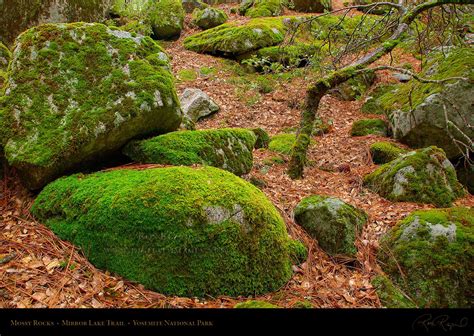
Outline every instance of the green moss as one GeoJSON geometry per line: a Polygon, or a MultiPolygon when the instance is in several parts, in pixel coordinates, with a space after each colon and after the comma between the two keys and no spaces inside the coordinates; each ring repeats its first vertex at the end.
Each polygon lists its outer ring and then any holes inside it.
{"type": "Polygon", "coordinates": [[[25,32],[18,38],[9,73],[9,82],[6,87],[7,95],[0,99],[0,140],[5,146],[5,153],[9,163],[19,169],[25,182],[32,188],[37,188],[66,171],[116,151],[132,138],[153,133],[161,133],[175,130],[181,122],[181,115],[178,110],[179,102],[169,68],[168,58],[161,47],[148,37],[134,37],[129,33],[111,29],[101,24],[72,23],[68,24],[49,24],[36,27],[25,32]]]}
{"type": "Polygon", "coordinates": [[[177,79],[183,81],[193,81],[197,79],[199,77],[194,69],[182,69],[178,71],[177,75],[177,79]]]}
{"type": "Polygon", "coordinates": [[[263,19],[254,19],[245,24],[240,24],[236,22],[230,22],[202,32],[188,37],[184,41],[185,48],[196,52],[227,56],[235,56],[247,53],[261,48],[278,44],[283,41],[286,29],[284,26],[281,18],[267,18],[263,19]]]}
{"type": "Polygon", "coordinates": [[[380,107],[379,98],[392,91],[397,86],[393,85],[378,85],[370,94],[370,95],[364,103],[361,108],[361,112],[367,114],[383,114],[384,110],[382,106],[380,107]]]}
{"type": "MultiPolygon", "coordinates": [[[[434,80],[443,79],[450,77],[466,77],[473,81],[474,79],[474,52],[473,48],[457,48],[450,51],[445,58],[442,54],[433,54],[429,61],[424,67],[425,70],[419,75],[422,77],[429,78],[434,80]],[[428,74],[435,69],[435,73],[431,76],[428,74]]],[[[422,83],[412,79],[410,82],[394,86],[392,90],[381,96],[378,101],[383,110],[389,112],[395,110],[400,110],[408,112],[423,102],[426,98],[443,90],[444,85],[433,83],[422,83]]]]}
{"type": "Polygon", "coordinates": [[[255,0],[252,7],[248,8],[243,15],[253,18],[264,17],[277,16],[281,14],[282,4],[282,0],[255,0]]]}
{"type": "Polygon", "coordinates": [[[35,217],[54,231],[60,238],[71,242],[79,248],[96,267],[113,272],[163,294],[184,296],[227,295],[233,296],[258,294],[277,290],[291,278],[291,266],[288,235],[283,220],[273,205],[258,188],[228,172],[210,167],[195,169],[188,167],[171,167],[142,170],[117,170],[89,175],[76,175],[59,179],[45,187],[36,199],[31,210],[35,217]]]}
{"type": "Polygon", "coordinates": [[[291,308],[302,309],[310,309],[314,308],[312,303],[308,301],[296,301],[291,308]]]}
{"type": "Polygon", "coordinates": [[[383,306],[390,308],[416,308],[415,304],[408,299],[401,291],[399,288],[395,287],[392,281],[387,277],[382,275],[376,277],[371,281],[383,306]]]}
{"type": "Polygon", "coordinates": [[[352,206],[336,198],[332,197],[318,195],[314,195],[302,199],[295,209],[294,212],[295,221],[305,229],[312,237],[316,239],[323,250],[332,255],[340,255],[355,256],[357,252],[355,245],[356,238],[362,231],[363,225],[367,222],[368,218],[367,214],[363,211],[352,206]]]}
{"type": "Polygon", "coordinates": [[[9,50],[5,45],[0,42],[0,71],[7,71],[8,65],[10,61],[11,57],[11,54],[9,50]]]}
{"type": "Polygon", "coordinates": [[[252,131],[255,135],[257,137],[254,148],[257,149],[264,148],[268,148],[270,140],[270,138],[268,134],[264,129],[260,128],[256,128],[252,129],[252,131]]]}
{"type": "Polygon", "coordinates": [[[387,136],[387,126],[386,122],[380,119],[362,119],[353,123],[351,131],[351,136],[365,136],[371,134],[382,136],[387,136]]]}
{"type": "Polygon", "coordinates": [[[196,8],[192,14],[194,24],[203,29],[209,29],[220,25],[225,23],[228,19],[227,14],[222,10],[215,8],[209,7],[205,7],[207,8],[201,9],[196,8]]]}
{"type": "Polygon", "coordinates": [[[372,161],[376,164],[382,164],[387,163],[395,159],[402,154],[406,153],[407,151],[389,142],[375,142],[370,147],[370,153],[372,157],[372,161]]]}
{"type": "Polygon", "coordinates": [[[370,71],[356,76],[350,79],[339,85],[334,89],[332,90],[332,94],[341,99],[346,101],[350,101],[358,99],[369,89],[375,80],[376,76],[374,71],[370,71]]]}
{"type": "Polygon", "coordinates": [[[258,309],[265,309],[265,308],[269,309],[278,308],[278,306],[272,304],[264,301],[254,300],[249,300],[251,301],[247,301],[239,303],[234,306],[234,308],[245,309],[253,309],[251,308],[258,309]]]}
{"type": "Polygon", "coordinates": [[[285,163],[285,159],[283,157],[279,156],[273,156],[268,158],[267,158],[263,160],[263,164],[268,165],[266,166],[271,166],[275,164],[283,164],[285,163]]]}
{"type": "Polygon", "coordinates": [[[293,263],[293,264],[298,265],[303,264],[301,263],[305,262],[308,257],[308,251],[305,245],[299,241],[297,240],[292,240],[290,243],[290,256],[293,263]]]}
{"type": "Polygon", "coordinates": [[[273,46],[260,49],[257,53],[257,57],[269,63],[279,63],[288,67],[296,67],[305,66],[310,63],[317,64],[319,60],[321,45],[318,40],[317,43],[312,44],[302,43],[296,43],[295,45],[283,46],[273,46]]]}
{"type": "Polygon", "coordinates": [[[251,170],[253,163],[253,157],[252,153],[256,140],[256,136],[251,130],[245,129],[215,129],[213,130],[181,131],[168,133],[147,140],[137,141],[133,141],[124,148],[124,153],[137,162],[148,163],[154,163],[174,165],[184,165],[203,164],[221,168],[239,175],[246,174],[251,170]]]}
{"type": "Polygon", "coordinates": [[[294,134],[280,134],[272,137],[268,147],[270,150],[281,154],[288,155],[291,153],[293,146],[295,143],[296,139],[296,135],[294,134]]]}
{"type": "Polygon", "coordinates": [[[131,2],[127,0],[115,0],[112,10],[114,14],[131,19],[137,19],[151,26],[154,36],[159,39],[170,39],[179,36],[183,28],[185,12],[184,11],[181,0],[139,0],[131,2]]]}
{"type": "MultiPolygon", "coordinates": [[[[419,307],[447,307],[451,308],[470,307],[474,304],[474,294],[472,288],[473,271],[472,262],[474,255],[474,210],[470,208],[451,208],[447,209],[416,211],[400,222],[381,240],[381,246],[378,257],[382,264],[385,272],[393,283],[404,291],[415,303],[419,307]]],[[[393,307],[406,306],[404,302],[399,295],[393,300],[389,300],[388,304],[393,307]]]]}
{"type": "Polygon", "coordinates": [[[409,201],[423,203],[429,203],[439,206],[450,206],[454,200],[460,197],[465,193],[461,185],[457,180],[455,169],[447,159],[442,149],[433,146],[407,153],[400,156],[394,160],[383,165],[375,171],[364,178],[364,185],[386,198],[393,201],[409,201]]]}

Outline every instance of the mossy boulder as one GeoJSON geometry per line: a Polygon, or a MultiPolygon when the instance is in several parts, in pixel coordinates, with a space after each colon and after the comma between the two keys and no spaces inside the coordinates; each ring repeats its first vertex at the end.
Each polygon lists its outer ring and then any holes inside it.
{"type": "Polygon", "coordinates": [[[332,255],[336,255],[355,256],[357,251],[354,244],[357,236],[361,233],[362,229],[368,218],[367,214],[363,211],[337,198],[326,196],[315,195],[303,198],[294,211],[295,221],[305,229],[313,238],[317,240],[319,245],[323,250],[332,255]]]}
{"type": "Polygon", "coordinates": [[[279,308],[279,307],[270,303],[265,301],[253,300],[248,300],[250,301],[241,302],[235,305],[234,308],[243,309],[270,309],[279,308]]]}
{"type": "Polygon", "coordinates": [[[331,11],[332,9],[332,1],[330,0],[292,0],[293,8],[295,11],[302,12],[314,12],[321,13],[327,10],[327,11],[331,11]]]}
{"type": "Polygon", "coordinates": [[[454,200],[464,195],[464,191],[461,185],[457,180],[455,168],[446,157],[444,151],[436,147],[432,146],[427,148],[409,152],[400,156],[394,160],[381,166],[376,171],[364,177],[364,185],[386,198],[393,201],[407,201],[433,204],[439,207],[450,206],[454,200]]]}
{"type": "Polygon", "coordinates": [[[342,100],[347,101],[352,101],[360,98],[371,86],[374,82],[376,78],[375,72],[371,71],[359,75],[352,78],[341,84],[334,89],[330,91],[332,95],[342,100]]]}
{"type": "Polygon", "coordinates": [[[239,13],[252,18],[265,17],[277,16],[281,14],[281,11],[283,6],[281,0],[251,0],[249,1],[243,1],[239,8],[239,13]]]}
{"type": "Polygon", "coordinates": [[[32,27],[45,23],[88,22],[100,22],[106,19],[112,0],[2,0],[0,3],[0,42],[10,45],[20,33],[32,27]]]}
{"type": "Polygon", "coordinates": [[[368,95],[365,100],[361,108],[361,112],[367,114],[384,114],[384,108],[380,104],[379,99],[385,94],[394,90],[397,87],[394,85],[380,84],[375,87],[368,95]]]}
{"type": "Polygon", "coordinates": [[[456,164],[456,170],[459,182],[464,185],[471,194],[474,195],[474,164],[470,163],[465,160],[462,160],[456,164]]]}
{"type": "Polygon", "coordinates": [[[260,128],[255,128],[251,130],[254,132],[254,133],[257,139],[256,140],[254,148],[257,149],[264,148],[268,148],[270,140],[270,136],[268,134],[264,129],[260,128]]]}
{"type": "Polygon", "coordinates": [[[183,28],[185,12],[181,0],[137,0],[133,1],[123,0],[114,0],[112,11],[114,15],[135,19],[139,19],[143,20],[150,25],[153,31],[153,36],[157,39],[173,39],[179,37],[183,28]]]}
{"type": "Polygon", "coordinates": [[[421,77],[437,80],[453,77],[463,77],[468,80],[455,80],[443,84],[429,83],[424,83],[414,80],[395,86],[395,89],[379,98],[379,103],[388,115],[393,135],[397,140],[414,148],[420,148],[432,145],[442,148],[450,160],[459,156],[467,149],[457,142],[467,144],[470,151],[474,152],[474,149],[467,139],[474,139],[474,129],[470,125],[474,125],[474,113],[472,113],[472,98],[474,94],[474,48],[452,48],[445,58],[444,54],[434,52],[421,73],[421,77]]]}
{"type": "Polygon", "coordinates": [[[212,28],[220,25],[225,23],[228,19],[227,14],[222,10],[216,8],[208,7],[207,8],[194,10],[193,15],[193,23],[199,27],[204,30],[212,28]]]}
{"type": "Polygon", "coordinates": [[[387,276],[383,275],[379,275],[374,277],[371,282],[373,287],[375,288],[378,296],[381,302],[384,307],[395,308],[415,308],[416,306],[407,295],[390,280],[387,276]]]}
{"type": "Polygon", "coordinates": [[[75,175],[59,179],[45,187],[32,205],[32,213],[62,239],[69,241],[81,248],[86,256],[96,267],[116,273],[127,279],[141,283],[147,288],[168,295],[190,296],[223,295],[238,296],[271,292],[283,286],[291,277],[290,240],[284,223],[278,211],[258,188],[230,173],[213,167],[194,168],[188,167],[171,167],[140,170],[117,170],[89,175],[75,175]]]}
{"type": "Polygon", "coordinates": [[[7,77],[7,70],[9,63],[11,59],[11,54],[9,50],[5,45],[0,42],[0,96],[2,93],[1,94],[2,90],[4,84],[5,84],[7,77]]]}
{"type": "Polygon", "coordinates": [[[207,4],[199,0],[182,0],[182,4],[184,9],[186,13],[191,13],[196,9],[202,9],[200,10],[207,8],[208,6],[207,4]]]}
{"type": "Polygon", "coordinates": [[[282,133],[271,137],[268,148],[272,151],[282,154],[287,155],[291,154],[291,152],[295,143],[296,139],[296,134],[288,133],[282,133]]]}
{"type": "MultiPolygon", "coordinates": [[[[418,307],[443,308],[466,308],[474,306],[474,294],[472,280],[474,276],[472,264],[474,257],[474,208],[457,208],[416,211],[400,222],[382,239],[378,256],[383,269],[395,286],[399,288],[410,297],[412,302],[418,307]]],[[[407,307],[407,302],[399,295],[388,295],[382,301],[387,307],[407,307]]],[[[382,288],[382,294],[387,292],[382,288]]],[[[379,295],[383,299],[384,295],[379,295]]]]}
{"type": "Polygon", "coordinates": [[[309,43],[295,43],[297,44],[286,46],[273,46],[260,49],[257,53],[257,57],[269,63],[279,63],[288,67],[301,67],[306,66],[309,64],[317,64],[319,61],[319,52],[322,44],[318,43],[307,44],[309,43]]]}
{"type": "Polygon", "coordinates": [[[236,22],[230,22],[188,37],[184,41],[185,48],[197,52],[229,57],[234,57],[254,51],[264,47],[276,45],[283,41],[286,29],[281,18],[266,18],[264,19],[254,19],[244,24],[236,22]]]}
{"type": "Polygon", "coordinates": [[[401,155],[407,152],[407,151],[400,147],[392,143],[383,141],[384,142],[379,142],[373,143],[370,147],[370,152],[372,160],[375,164],[384,164],[389,162],[395,159],[401,155]]]}
{"type": "Polygon", "coordinates": [[[360,119],[362,120],[355,121],[352,126],[351,131],[351,136],[364,136],[372,134],[382,136],[387,136],[388,132],[387,124],[384,120],[378,119],[360,119]]]}
{"type": "Polygon", "coordinates": [[[124,148],[124,153],[135,161],[143,163],[151,163],[175,165],[187,165],[200,164],[213,166],[227,170],[237,175],[242,175],[250,172],[253,165],[253,157],[252,153],[256,140],[256,136],[251,130],[243,129],[215,129],[213,130],[181,131],[164,134],[147,140],[133,141],[124,148]]]}
{"type": "Polygon", "coordinates": [[[296,265],[300,265],[306,261],[308,257],[308,251],[305,245],[301,242],[297,240],[292,240],[290,243],[290,255],[292,262],[292,264],[296,265]]]}
{"type": "Polygon", "coordinates": [[[117,151],[132,138],[154,133],[162,133],[176,130],[181,122],[182,117],[166,54],[150,37],[133,37],[130,33],[111,29],[101,24],[73,23],[69,24],[48,24],[29,29],[17,39],[5,89],[5,96],[0,99],[0,144],[4,145],[5,155],[10,165],[16,167],[26,186],[32,189],[40,188],[53,179],[71,170],[82,168],[91,162],[103,159],[117,151]]]}

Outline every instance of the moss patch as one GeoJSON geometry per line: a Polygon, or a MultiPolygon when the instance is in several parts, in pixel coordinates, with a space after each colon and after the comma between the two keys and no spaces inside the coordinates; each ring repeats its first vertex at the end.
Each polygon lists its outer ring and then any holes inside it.
{"type": "Polygon", "coordinates": [[[291,154],[291,152],[296,140],[296,135],[294,134],[280,134],[272,137],[268,147],[270,150],[281,154],[287,155],[291,154]]]}
{"type": "Polygon", "coordinates": [[[29,29],[18,38],[9,70],[9,79],[5,89],[6,95],[0,99],[0,140],[5,146],[5,153],[9,163],[19,169],[25,183],[31,188],[38,188],[64,172],[115,152],[132,138],[153,133],[161,133],[175,130],[179,126],[182,117],[167,57],[162,48],[149,37],[133,37],[131,33],[111,29],[101,24],[72,23],[68,24],[48,24],[29,29]]]}
{"type": "Polygon", "coordinates": [[[385,142],[379,142],[373,143],[370,147],[370,153],[372,157],[372,161],[376,164],[384,164],[389,162],[395,159],[402,154],[406,153],[407,151],[392,143],[383,141],[385,142]]]}
{"type": "Polygon", "coordinates": [[[256,140],[256,136],[251,130],[243,129],[217,129],[213,130],[181,131],[164,134],[151,139],[139,141],[133,141],[124,148],[124,153],[135,161],[145,163],[154,163],[174,165],[184,165],[203,164],[221,168],[229,171],[235,174],[240,175],[250,172],[253,164],[253,157],[252,153],[256,140]]]}
{"type": "Polygon", "coordinates": [[[384,114],[384,108],[380,105],[379,100],[385,94],[390,92],[397,87],[394,85],[378,85],[369,95],[364,103],[361,108],[361,112],[367,114],[384,114]]]}
{"type": "Polygon", "coordinates": [[[281,14],[282,4],[282,0],[254,0],[253,3],[249,6],[250,1],[244,1],[239,9],[240,14],[245,15],[252,18],[265,17],[277,16],[281,14]]]}
{"type": "Polygon", "coordinates": [[[268,309],[279,308],[279,307],[270,303],[264,301],[254,300],[249,300],[251,301],[247,301],[239,303],[234,306],[234,308],[247,309],[259,309],[257,308],[263,309],[267,308],[268,309]]]}
{"type": "Polygon", "coordinates": [[[314,195],[305,198],[298,204],[294,211],[295,221],[305,229],[312,237],[316,239],[323,250],[332,255],[343,255],[354,256],[357,251],[354,244],[357,236],[361,233],[363,226],[369,218],[365,212],[350,205],[336,198],[326,196],[314,195]]]}
{"type": "Polygon", "coordinates": [[[386,122],[380,119],[362,119],[353,123],[351,131],[351,136],[364,136],[372,134],[382,136],[387,136],[388,131],[386,122]]]}
{"type": "Polygon", "coordinates": [[[252,295],[273,291],[285,284],[291,277],[290,243],[284,222],[274,206],[258,188],[228,172],[211,167],[194,169],[189,167],[171,167],[142,170],[118,170],[87,175],[75,175],[57,180],[49,185],[39,194],[32,208],[33,215],[48,226],[62,239],[70,241],[80,248],[90,261],[98,268],[108,270],[163,294],[185,296],[226,295],[252,295]]]}
{"type": "MultiPolygon", "coordinates": [[[[472,267],[472,261],[474,257],[474,210],[470,208],[452,208],[448,209],[416,211],[400,222],[382,239],[378,257],[382,263],[385,273],[389,275],[391,281],[409,295],[418,307],[440,307],[447,308],[472,307],[474,300],[472,281],[474,275],[472,267]]],[[[384,303],[390,307],[406,307],[407,303],[400,294],[393,295],[393,292],[384,290],[383,298],[387,298],[384,303]]]]}
{"type": "Polygon", "coordinates": [[[423,203],[429,203],[439,206],[451,206],[453,201],[465,193],[461,185],[457,180],[455,169],[446,157],[443,150],[436,147],[430,147],[404,154],[392,161],[383,165],[375,171],[364,178],[364,185],[386,198],[393,201],[409,201],[423,203]]]}

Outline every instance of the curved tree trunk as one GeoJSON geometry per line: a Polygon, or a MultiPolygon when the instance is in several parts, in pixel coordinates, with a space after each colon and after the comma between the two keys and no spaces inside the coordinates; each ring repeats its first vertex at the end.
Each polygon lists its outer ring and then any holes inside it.
{"type": "Polygon", "coordinates": [[[446,4],[474,4],[474,0],[434,0],[415,6],[411,11],[400,5],[394,5],[399,11],[401,19],[400,23],[390,38],[380,46],[351,64],[339,70],[324,77],[309,87],[307,91],[306,100],[295,144],[293,148],[288,171],[288,175],[293,179],[302,178],[307,155],[307,151],[310,141],[314,123],[318,110],[320,101],[325,94],[331,89],[341,84],[364,71],[368,66],[393,50],[402,40],[402,35],[408,30],[409,26],[416,18],[420,13],[434,7],[446,4]]]}

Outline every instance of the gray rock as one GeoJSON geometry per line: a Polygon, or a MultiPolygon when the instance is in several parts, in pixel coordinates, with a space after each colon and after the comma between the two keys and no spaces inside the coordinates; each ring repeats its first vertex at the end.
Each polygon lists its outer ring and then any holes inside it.
{"type": "Polygon", "coordinates": [[[180,97],[181,108],[183,113],[183,122],[182,127],[189,129],[193,129],[194,125],[198,120],[202,118],[210,115],[219,111],[219,106],[205,93],[201,89],[187,88],[183,92],[180,97]]]}
{"type": "Polygon", "coordinates": [[[207,4],[199,0],[182,0],[182,4],[184,9],[186,13],[191,13],[196,9],[203,9],[207,7],[207,4]]]}
{"type": "Polygon", "coordinates": [[[201,10],[197,8],[193,13],[193,23],[199,27],[204,30],[212,28],[220,25],[226,22],[228,18],[225,12],[219,9],[208,7],[201,10]]]}
{"type": "Polygon", "coordinates": [[[320,247],[328,253],[332,255],[338,255],[355,256],[357,251],[354,243],[356,238],[360,233],[364,224],[368,221],[368,217],[365,212],[350,205],[337,198],[317,195],[304,198],[294,209],[295,221],[304,228],[311,236],[317,240],[320,247]]]}
{"type": "Polygon", "coordinates": [[[393,72],[392,77],[402,83],[410,81],[413,78],[410,75],[401,73],[394,73],[393,72]]]}

